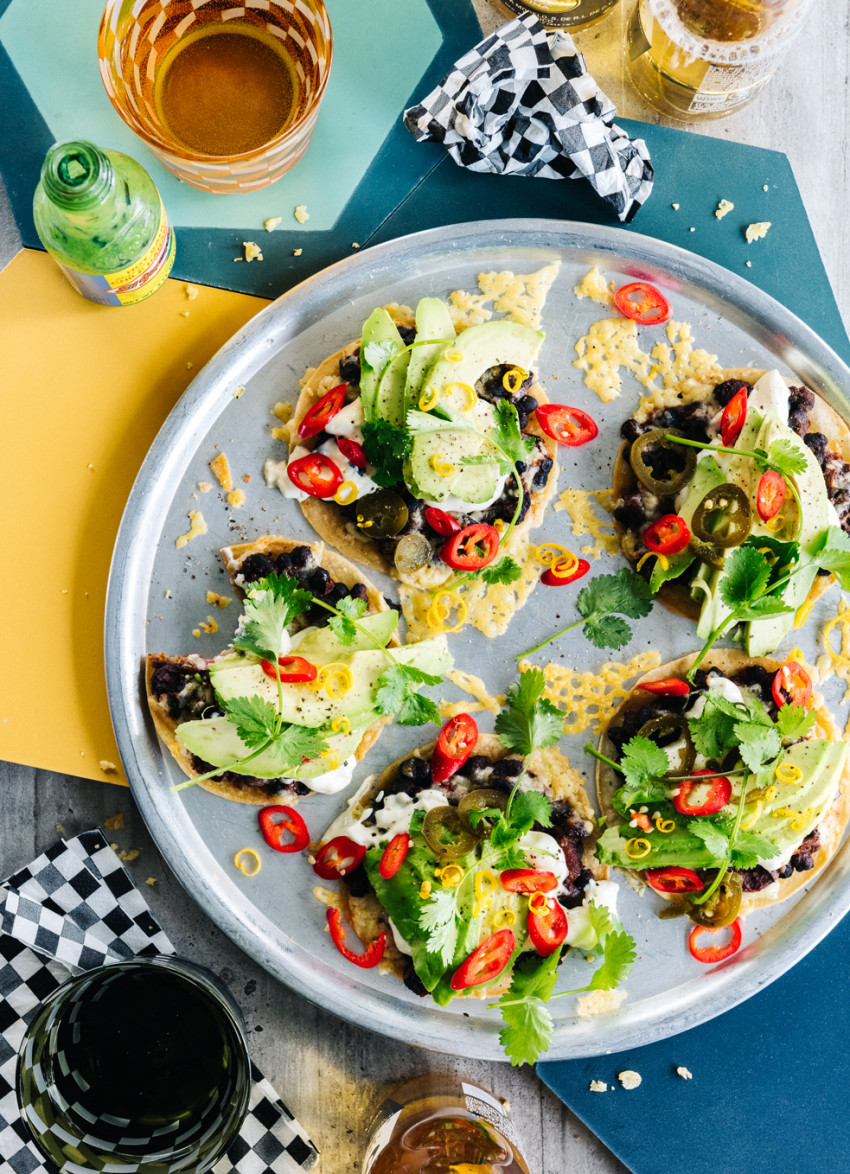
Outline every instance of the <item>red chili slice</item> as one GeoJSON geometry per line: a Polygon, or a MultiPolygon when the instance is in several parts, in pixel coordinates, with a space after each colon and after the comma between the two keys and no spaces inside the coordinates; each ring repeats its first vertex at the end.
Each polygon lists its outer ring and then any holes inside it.
{"type": "Polygon", "coordinates": [[[443,782],[456,773],[469,757],[478,739],[478,730],[475,721],[469,714],[461,713],[451,718],[442,728],[431,758],[431,778],[434,783],[443,782]]]}
{"type": "Polygon", "coordinates": [[[411,846],[411,836],[407,833],[399,833],[392,838],[383,853],[379,865],[379,874],[384,879],[391,879],[399,870],[411,846]]]}
{"type": "Polygon", "coordinates": [[[538,954],[546,958],[555,951],[565,940],[568,930],[568,919],[558,900],[550,899],[547,903],[545,910],[537,912],[529,910],[526,924],[529,936],[538,954]]]}
{"type": "Polygon", "coordinates": [[[786,704],[805,706],[811,698],[813,686],[810,676],[799,662],[789,659],[778,671],[775,675],[772,684],[772,693],[777,706],[781,708],[786,704]]]}
{"type": "Polygon", "coordinates": [[[332,940],[341,954],[350,962],[361,968],[373,968],[382,960],[387,941],[387,932],[383,929],[377,939],[368,944],[362,953],[356,954],[345,945],[346,931],[342,924],[340,911],[335,908],[327,908],[327,919],[332,940]]]}
{"type": "Polygon", "coordinates": [[[366,856],[366,847],[343,835],[334,837],[320,848],[312,867],[315,873],[324,880],[339,880],[357,868],[366,856]]]}
{"type": "Polygon", "coordinates": [[[642,325],[656,325],[665,322],[671,317],[672,311],[670,304],[660,291],[648,283],[637,281],[625,285],[616,290],[614,296],[615,305],[622,315],[636,321],[642,325]],[[636,300],[635,295],[639,295],[636,300]]]}
{"type": "Polygon", "coordinates": [[[262,660],[262,668],[265,674],[274,680],[280,679],[283,683],[303,683],[315,680],[318,674],[317,667],[301,656],[280,656],[278,660],[278,667],[268,660],[262,660]]]}
{"type": "Polygon", "coordinates": [[[548,892],[558,887],[558,881],[554,873],[549,871],[522,868],[502,871],[500,875],[500,880],[503,888],[508,891],[526,894],[537,892],[548,892]]]}
{"type": "Polygon", "coordinates": [[[767,470],[760,478],[757,491],[757,510],[762,521],[768,521],[777,515],[784,503],[786,494],[786,484],[784,478],[775,470],[767,470]]]}
{"type": "Polygon", "coordinates": [[[696,786],[704,786],[697,778],[683,780],[673,800],[674,807],[682,814],[693,816],[712,815],[728,804],[731,796],[732,783],[728,778],[708,769],[704,769],[693,773],[713,781],[706,798],[701,803],[694,805],[689,804],[689,795],[696,786]]]}
{"type": "Polygon", "coordinates": [[[301,852],[310,843],[310,835],[304,820],[296,810],[289,806],[273,805],[262,808],[258,814],[258,824],[264,839],[268,845],[277,851],[288,853],[301,852]],[[288,843],[282,842],[285,831],[291,833],[294,839],[288,843]],[[281,814],[284,818],[278,821],[273,818],[281,814]]]}
{"type": "Polygon", "coordinates": [[[721,417],[721,438],[724,446],[732,446],[738,438],[746,420],[748,403],[746,387],[742,387],[732,398],[726,406],[721,417]]]}
{"type": "Polygon", "coordinates": [[[303,439],[312,437],[324,430],[328,422],[341,410],[345,403],[346,385],[343,383],[333,388],[324,395],[306,412],[299,425],[297,431],[298,436],[303,439]]]}
{"type": "Polygon", "coordinates": [[[564,445],[575,447],[583,445],[594,439],[598,434],[598,427],[593,418],[580,409],[558,404],[549,403],[540,406],[536,409],[534,415],[542,430],[552,438],[564,445]]]}
{"type": "Polygon", "coordinates": [[[515,935],[511,929],[505,927],[489,937],[461,963],[452,976],[450,983],[452,990],[461,990],[492,981],[504,970],[515,948],[516,942],[515,935]]]}
{"type": "Polygon", "coordinates": [[[701,933],[719,933],[720,929],[715,930],[696,924],[689,934],[688,943],[691,954],[699,962],[709,964],[717,963],[731,956],[739,949],[742,939],[743,926],[739,917],[729,927],[732,935],[730,941],[723,946],[698,947],[695,942],[701,933]]]}
{"type": "Polygon", "coordinates": [[[468,526],[454,533],[442,547],[440,551],[440,558],[454,570],[465,571],[475,571],[489,565],[495,558],[498,551],[500,539],[499,533],[492,525],[479,523],[468,526]]]}
{"type": "Polygon", "coordinates": [[[294,485],[308,494],[322,499],[333,497],[343,482],[343,476],[338,466],[325,455],[320,453],[310,453],[291,462],[287,467],[287,474],[294,485]]]}
{"type": "Polygon", "coordinates": [[[666,555],[678,553],[685,549],[690,540],[690,531],[684,520],[676,514],[668,514],[661,517],[646,530],[643,536],[644,545],[653,553],[666,555]]]}
{"type": "Polygon", "coordinates": [[[368,462],[364,451],[361,445],[357,442],[348,438],[340,436],[335,438],[340,452],[348,461],[360,471],[364,471],[367,467],[368,462]]]}
{"type": "Polygon", "coordinates": [[[450,537],[454,534],[458,533],[461,529],[460,523],[448,513],[436,507],[426,507],[424,512],[426,521],[436,532],[445,537],[450,537]]]}
{"type": "Polygon", "coordinates": [[[646,870],[642,875],[653,889],[659,892],[668,893],[698,892],[704,889],[704,884],[696,872],[690,869],[677,866],[670,866],[646,870]]]}
{"type": "Polygon", "coordinates": [[[679,697],[689,695],[690,687],[685,680],[678,678],[667,678],[659,680],[645,682],[638,685],[638,689],[662,696],[675,696],[679,697]]]}
{"type": "Polygon", "coordinates": [[[557,574],[555,570],[551,568],[543,572],[540,579],[541,583],[550,586],[562,586],[573,582],[579,579],[589,572],[590,566],[589,562],[579,557],[576,568],[568,574],[562,576],[557,574]]]}

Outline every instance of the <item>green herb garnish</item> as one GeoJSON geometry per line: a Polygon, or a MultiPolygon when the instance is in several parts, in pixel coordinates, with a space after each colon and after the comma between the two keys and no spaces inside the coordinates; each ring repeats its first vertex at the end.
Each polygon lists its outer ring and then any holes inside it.
{"type": "Polygon", "coordinates": [[[647,616],[654,605],[650,586],[639,574],[625,567],[615,574],[604,574],[597,576],[578,593],[575,606],[583,618],[564,627],[533,648],[518,655],[517,660],[531,656],[556,639],[573,629],[583,627],[586,637],[598,648],[620,649],[632,639],[632,631],[623,616],[635,619],[647,616]]]}

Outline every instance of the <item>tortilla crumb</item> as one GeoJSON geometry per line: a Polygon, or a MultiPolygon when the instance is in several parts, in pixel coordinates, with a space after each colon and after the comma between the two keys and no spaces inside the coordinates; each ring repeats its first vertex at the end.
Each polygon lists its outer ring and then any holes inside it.
{"type": "Polygon", "coordinates": [[[252,474],[248,473],[244,473],[241,479],[245,484],[250,483],[252,478],[252,474]]]}
{"type": "Polygon", "coordinates": [[[207,533],[207,525],[200,511],[191,511],[187,514],[190,520],[190,529],[175,540],[175,547],[180,550],[196,537],[207,533]]]}
{"type": "Polygon", "coordinates": [[[133,862],[140,854],[140,849],[132,849],[130,850],[122,850],[118,852],[119,859],[124,862],[133,862]]]}
{"type": "Polygon", "coordinates": [[[146,878],[145,884],[152,887],[158,883],[157,878],[151,876],[151,877],[146,878]]]}
{"type": "Polygon", "coordinates": [[[201,639],[200,638],[201,633],[199,628],[193,628],[192,633],[193,637],[197,639],[201,639]]]}
{"type": "Polygon", "coordinates": [[[301,204],[296,206],[295,206],[293,214],[298,223],[305,223],[310,217],[305,204],[301,204]]]}
{"type": "Polygon", "coordinates": [[[249,262],[256,260],[262,261],[264,259],[261,249],[255,242],[243,241],[244,261],[249,262]]]}
{"type": "Polygon", "coordinates": [[[676,1067],[677,1074],[684,1080],[689,1080],[693,1078],[692,1074],[688,1068],[683,1066],[676,1067]]]}
{"type": "Polygon", "coordinates": [[[717,219],[721,219],[731,211],[734,209],[734,204],[726,199],[721,199],[718,203],[716,208],[714,214],[717,219]]]}
{"type": "Polygon", "coordinates": [[[100,760],[99,763],[100,769],[106,773],[118,773],[118,768],[115,764],[108,760],[100,760]]]}
{"type": "Polygon", "coordinates": [[[218,624],[212,615],[208,615],[206,622],[200,622],[199,626],[202,631],[207,634],[213,634],[218,631],[218,624]]]}
{"type": "Polygon", "coordinates": [[[764,238],[771,226],[771,222],[757,222],[748,225],[744,231],[745,238],[748,244],[764,238]]]}
{"type": "Polygon", "coordinates": [[[268,232],[272,232],[282,221],[282,216],[267,217],[263,222],[263,227],[268,232]]]}
{"type": "Polygon", "coordinates": [[[206,595],[206,601],[211,604],[213,604],[220,610],[226,608],[232,600],[232,597],[224,596],[211,590],[207,590],[206,595]]]}
{"type": "Polygon", "coordinates": [[[189,284],[185,284],[184,290],[187,300],[193,300],[197,298],[200,290],[195,285],[189,284]]]}
{"type": "Polygon", "coordinates": [[[209,467],[215,476],[224,492],[230,491],[233,487],[232,477],[228,459],[224,452],[220,452],[210,463],[209,467]]]}
{"type": "Polygon", "coordinates": [[[104,826],[114,831],[123,830],[125,826],[124,814],[120,812],[115,815],[104,820],[104,826]]]}
{"type": "Polygon", "coordinates": [[[608,1091],[608,1087],[605,1081],[594,1079],[589,1083],[589,1091],[596,1092],[603,1092],[608,1091]]]}
{"type": "Polygon", "coordinates": [[[233,399],[239,399],[244,393],[246,389],[245,389],[244,385],[239,385],[234,389],[233,394],[233,399]]]}
{"type": "Polygon", "coordinates": [[[639,1073],[633,1070],[625,1070],[618,1074],[618,1079],[623,1088],[627,1090],[633,1090],[640,1086],[642,1082],[642,1078],[639,1073]]]}

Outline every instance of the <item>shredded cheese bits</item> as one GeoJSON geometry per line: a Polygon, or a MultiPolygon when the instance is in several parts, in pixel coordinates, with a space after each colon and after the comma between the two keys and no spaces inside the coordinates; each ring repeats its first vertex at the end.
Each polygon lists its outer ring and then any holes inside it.
{"type": "Polygon", "coordinates": [[[444,701],[440,703],[440,715],[443,720],[462,712],[477,712],[485,710],[497,715],[505,703],[505,695],[491,695],[483,680],[460,669],[454,668],[445,674],[446,679],[475,699],[472,703],[468,702],[449,703],[444,701]]]}
{"type": "Polygon", "coordinates": [[[211,590],[207,590],[206,595],[206,602],[213,604],[220,610],[226,608],[232,600],[232,597],[227,597],[215,592],[211,590]]]}
{"type": "Polygon", "coordinates": [[[574,294],[579,299],[589,298],[593,301],[603,306],[610,306],[614,304],[613,295],[613,282],[608,285],[598,268],[592,267],[584,278],[574,288],[574,294]]]}
{"type": "Polygon", "coordinates": [[[188,515],[190,522],[190,529],[175,540],[175,547],[180,550],[197,537],[207,533],[207,525],[200,511],[190,511],[188,515]]]}
{"type": "Polygon", "coordinates": [[[835,675],[843,679],[847,687],[841,703],[846,704],[850,699],[850,607],[846,598],[841,597],[836,613],[822,628],[820,637],[824,652],[818,659],[816,667],[821,683],[835,675]]]}
{"type": "MultiPolygon", "coordinates": [[[[626,663],[608,662],[597,669],[581,672],[551,661],[542,668],[546,682],[545,696],[565,713],[564,733],[570,734],[583,732],[593,725],[606,724],[619,704],[630,692],[627,682],[661,662],[660,654],[655,650],[638,654],[626,663]]],[[[522,661],[519,667],[522,672],[530,666],[530,662],[522,661]]]]}
{"type": "Polygon", "coordinates": [[[454,632],[462,628],[467,612],[466,603],[456,591],[438,591],[434,597],[433,601],[426,614],[426,620],[429,627],[436,631],[454,632]],[[448,623],[454,612],[454,624],[448,623]]]}
{"type": "Polygon", "coordinates": [[[272,410],[272,414],[283,423],[288,423],[292,417],[293,407],[292,403],[286,402],[277,402],[272,410]]]}
{"type": "Polygon", "coordinates": [[[584,490],[568,488],[560,494],[554,506],[556,512],[565,511],[571,522],[571,532],[576,537],[589,536],[592,541],[581,547],[581,552],[591,558],[597,558],[604,552],[614,555],[619,554],[620,546],[612,521],[600,518],[594,511],[598,509],[610,514],[614,508],[611,491],[607,489],[599,490],[584,490]]]}
{"type": "Polygon", "coordinates": [[[254,848],[243,848],[234,855],[234,864],[236,868],[246,876],[250,878],[257,875],[263,865],[258,854],[254,848]]]}
{"type": "Polygon", "coordinates": [[[456,325],[466,326],[481,323],[492,318],[494,312],[505,315],[518,323],[536,329],[540,327],[546,297],[560,267],[559,261],[533,273],[522,275],[508,271],[480,273],[477,277],[480,295],[457,290],[451,293],[449,299],[451,313],[456,325]]]}
{"type": "Polygon", "coordinates": [[[232,476],[228,459],[225,453],[221,452],[210,463],[210,468],[224,491],[230,491],[233,487],[232,476]]]}
{"type": "Polygon", "coordinates": [[[244,490],[238,487],[231,490],[226,496],[225,501],[233,508],[239,508],[244,504],[246,497],[244,490]]]}

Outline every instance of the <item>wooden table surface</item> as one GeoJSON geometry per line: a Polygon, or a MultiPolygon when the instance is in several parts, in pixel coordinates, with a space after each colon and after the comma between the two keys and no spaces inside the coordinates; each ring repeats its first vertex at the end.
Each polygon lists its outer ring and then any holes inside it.
{"type": "MultiPolygon", "coordinates": [[[[127,866],[179,951],[218,972],[243,1006],[253,1056],[323,1151],[315,1174],[358,1174],[369,1111],[395,1082],[421,1074],[456,1072],[508,1099],[534,1174],[613,1174],[625,1168],[537,1079],[532,1070],[425,1052],[357,1028],[334,1017],[273,980],[204,917],[171,876],[149,836],[126,789],[14,765],[0,764],[0,876],[28,861],[56,839],[58,825],[70,836],[122,811],[126,827],[114,836],[122,848],[140,848],[140,856],[127,866]],[[144,888],[145,878],[157,877],[155,887],[144,888]]],[[[850,116],[850,12],[844,0],[819,0],[800,39],[768,88],[752,105],[732,117],[691,127],[698,133],[784,151],[789,156],[845,323],[850,309],[850,230],[846,214],[849,155],[845,145],[850,116]]],[[[634,0],[621,0],[620,6],[596,27],[575,36],[592,72],[624,117],[663,122],[631,91],[623,58],[624,27],[634,0]]],[[[10,260],[19,244],[0,188],[0,266],[10,260]]],[[[486,33],[496,29],[505,19],[484,0],[473,0],[486,33]]]]}

